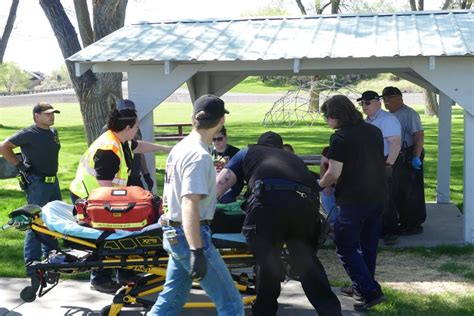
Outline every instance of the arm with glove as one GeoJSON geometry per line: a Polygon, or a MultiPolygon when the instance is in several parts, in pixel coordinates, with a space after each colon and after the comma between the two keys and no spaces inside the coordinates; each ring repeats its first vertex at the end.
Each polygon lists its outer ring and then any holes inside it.
{"type": "Polygon", "coordinates": [[[207,270],[207,260],[205,256],[200,231],[200,219],[198,206],[202,195],[196,194],[189,194],[184,196],[183,195],[181,209],[182,207],[182,222],[184,233],[190,249],[190,277],[197,280],[201,280],[206,276],[207,270]]]}
{"type": "Polygon", "coordinates": [[[424,142],[424,132],[422,131],[418,131],[413,134],[413,154],[411,162],[411,165],[413,169],[417,170],[421,169],[422,165],[422,162],[420,158],[423,150],[424,142]]]}

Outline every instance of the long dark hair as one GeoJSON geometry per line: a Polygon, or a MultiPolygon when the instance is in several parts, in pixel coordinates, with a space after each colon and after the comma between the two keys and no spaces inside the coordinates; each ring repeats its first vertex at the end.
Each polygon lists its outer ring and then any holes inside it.
{"type": "Polygon", "coordinates": [[[108,118],[107,128],[115,132],[119,132],[123,130],[128,126],[132,127],[136,124],[137,120],[137,115],[135,110],[129,109],[124,109],[120,110],[114,109],[110,111],[108,118]]]}
{"type": "Polygon", "coordinates": [[[324,116],[339,120],[338,121],[338,128],[346,126],[355,125],[363,121],[362,114],[356,109],[354,105],[350,100],[350,99],[343,95],[335,95],[324,102],[321,108],[324,116]]]}

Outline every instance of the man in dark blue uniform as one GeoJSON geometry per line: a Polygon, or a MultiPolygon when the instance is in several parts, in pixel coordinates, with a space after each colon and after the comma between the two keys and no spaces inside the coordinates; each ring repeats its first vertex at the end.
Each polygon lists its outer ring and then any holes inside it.
{"type": "MultiPolygon", "coordinates": [[[[58,179],[56,175],[58,168],[58,156],[60,148],[60,144],[57,130],[52,127],[54,124],[54,114],[60,112],[47,103],[42,102],[34,106],[33,111],[34,124],[28,127],[23,129],[7,139],[0,144],[0,152],[6,160],[15,165],[22,176],[23,185],[27,198],[28,203],[42,206],[51,201],[62,199],[60,191],[58,179]],[[20,146],[21,152],[21,160],[14,154],[13,149],[20,146]]],[[[41,260],[42,254],[47,255],[50,247],[41,243],[32,231],[28,230],[25,237],[24,250],[24,257],[25,263],[41,260]]],[[[55,241],[51,240],[52,246],[54,246],[55,241]]]]}
{"type": "Polygon", "coordinates": [[[329,166],[319,183],[320,187],[328,187],[336,183],[335,195],[336,203],[340,209],[334,228],[336,251],[346,271],[352,282],[352,286],[341,289],[342,294],[359,298],[360,301],[354,304],[354,310],[363,311],[385,300],[380,286],[374,278],[375,272],[378,240],[382,229],[382,213],[387,194],[385,176],[385,162],[382,131],[375,126],[363,121],[362,115],[348,98],[342,95],[336,95],[327,100],[321,108],[330,128],[336,129],[335,133],[331,136],[330,147],[328,152],[329,166]]]}
{"type": "Polygon", "coordinates": [[[341,307],[338,298],[332,291],[324,269],[316,256],[317,238],[319,234],[318,205],[319,207],[317,183],[302,160],[292,153],[283,150],[283,142],[281,136],[272,132],[266,132],[260,136],[257,143],[239,151],[229,162],[217,177],[217,197],[239,181],[247,181],[249,194],[244,206],[246,215],[242,230],[249,246],[256,259],[257,297],[252,307],[253,315],[275,315],[278,308],[277,299],[280,293],[280,284],[283,271],[281,260],[281,252],[285,242],[289,250],[292,264],[295,271],[299,276],[305,294],[320,315],[341,315],[341,307]]]}

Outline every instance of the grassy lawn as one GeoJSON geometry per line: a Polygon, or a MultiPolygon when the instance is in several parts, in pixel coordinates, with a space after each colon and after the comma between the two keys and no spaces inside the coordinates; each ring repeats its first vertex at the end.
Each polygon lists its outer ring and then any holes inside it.
{"type": "MultiPolygon", "coordinates": [[[[229,142],[238,147],[254,143],[259,135],[266,130],[272,130],[281,134],[286,142],[292,144],[298,154],[318,154],[327,143],[332,132],[322,120],[311,127],[302,124],[290,127],[262,127],[263,116],[272,104],[227,104],[230,114],[227,118],[226,126],[229,134],[229,142]]],[[[389,302],[374,309],[377,314],[386,315],[472,315],[474,311],[474,293],[467,293],[463,296],[449,295],[428,295],[409,294],[395,290],[386,290],[389,302]]],[[[61,143],[59,177],[64,201],[69,201],[68,186],[74,176],[80,156],[87,148],[78,104],[54,104],[61,112],[56,119],[56,127],[59,132],[61,143]]],[[[15,231],[0,232],[0,277],[25,277],[22,261],[23,233],[15,231]]],[[[461,109],[455,108],[453,112],[451,194],[452,201],[462,207],[463,182],[462,175],[463,165],[463,121],[461,109]]],[[[437,118],[421,116],[425,130],[425,189],[427,201],[434,201],[436,197],[437,135],[438,125],[437,118]]],[[[0,108],[0,139],[3,139],[21,128],[31,124],[31,107],[16,107],[14,108],[0,108]]],[[[25,204],[25,199],[15,179],[0,180],[0,224],[5,223],[8,219],[8,212],[25,204]]],[[[160,106],[154,113],[155,122],[160,123],[190,120],[191,104],[168,103],[160,106]]],[[[447,264],[441,268],[447,273],[460,274],[474,281],[474,270],[468,269],[461,261],[447,264]]],[[[160,190],[163,182],[163,172],[166,155],[160,154],[156,156],[157,179],[160,190]]],[[[463,254],[468,253],[472,254],[472,247],[448,247],[440,252],[456,252],[458,248],[463,254]]],[[[424,256],[432,250],[418,249],[414,251],[417,256],[424,256]]],[[[417,110],[422,114],[422,107],[418,105],[417,110]]],[[[387,250],[395,252],[406,250],[387,250]]]]}

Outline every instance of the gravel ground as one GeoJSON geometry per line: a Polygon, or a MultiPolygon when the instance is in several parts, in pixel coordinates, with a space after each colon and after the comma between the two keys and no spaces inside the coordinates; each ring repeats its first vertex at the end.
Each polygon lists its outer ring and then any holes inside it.
{"type": "MultiPolygon", "coordinates": [[[[440,271],[440,267],[449,263],[455,263],[464,265],[469,267],[472,272],[474,269],[474,261],[471,255],[457,256],[453,258],[448,256],[441,256],[434,258],[428,258],[416,254],[406,253],[400,253],[388,251],[383,251],[378,254],[376,278],[382,286],[404,291],[409,291],[425,295],[450,293],[458,295],[464,295],[467,293],[474,293],[474,282],[471,280],[462,276],[448,272],[440,271]]],[[[350,282],[336,254],[334,249],[322,249],[318,251],[318,256],[326,270],[328,276],[331,281],[345,282],[350,282]]]]}

